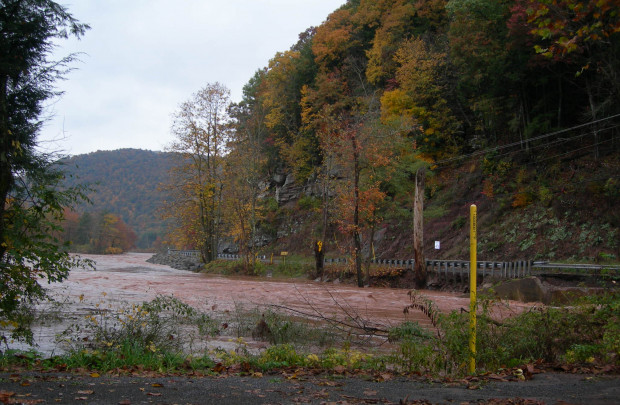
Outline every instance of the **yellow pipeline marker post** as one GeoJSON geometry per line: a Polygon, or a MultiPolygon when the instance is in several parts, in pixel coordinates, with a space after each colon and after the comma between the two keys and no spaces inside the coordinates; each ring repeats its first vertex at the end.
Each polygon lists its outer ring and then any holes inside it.
{"type": "Polygon", "coordinates": [[[470,374],[474,374],[476,369],[476,305],[477,279],[477,209],[476,205],[471,205],[470,210],[470,333],[469,346],[471,355],[470,359],[469,370],[470,374]]]}

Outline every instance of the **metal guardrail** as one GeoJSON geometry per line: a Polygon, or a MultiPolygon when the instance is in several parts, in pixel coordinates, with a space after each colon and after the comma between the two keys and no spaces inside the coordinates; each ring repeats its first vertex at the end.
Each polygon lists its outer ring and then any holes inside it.
{"type": "MultiPolygon", "coordinates": [[[[487,261],[477,261],[477,275],[484,277],[489,276],[493,278],[517,278],[526,277],[532,274],[532,261],[520,261],[505,262],[487,261]]],[[[458,275],[461,279],[469,277],[469,269],[470,265],[469,261],[451,260],[426,260],[427,271],[437,274],[445,279],[454,278],[458,275]]]]}
{"type": "Polygon", "coordinates": [[[620,271],[620,266],[616,265],[585,264],[576,264],[556,263],[544,262],[533,262],[533,267],[537,269],[557,269],[561,270],[565,269],[574,270],[600,271],[605,270],[616,271],[620,271]]]}
{"type": "MultiPolygon", "coordinates": [[[[218,259],[234,260],[238,260],[242,258],[242,256],[237,254],[219,254],[217,255],[218,259]]],[[[260,255],[256,257],[258,258],[256,259],[263,260],[267,260],[267,256],[265,255],[260,255]]]]}
{"type": "Polygon", "coordinates": [[[168,248],[167,253],[168,255],[173,254],[186,257],[195,257],[199,258],[200,256],[200,251],[196,250],[184,250],[172,249],[168,248]]]}
{"type": "MultiPolygon", "coordinates": [[[[616,265],[581,264],[552,263],[544,261],[528,261],[522,260],[505,262],[501,261],[478,261],[478,275],[483,277],[488,276],[495,278],[519,278],[547,272],[554,273],[585,274],[600,275],[603,271],[615,276],[620,276],[620,266],[616,265]]],[[[448,279],[453,278],[468,278],[470,261],[458,260],[432,260],[426,260],[427,271],[448,279]]],[[[369,262],[375,265],[393,267],[402,267],[413,268],[415,262],[414,259],[374,259],[369,262]]],[[[184,256],[200,257],[199,250],[182,250],[168,249],[168,254],[178,254],[184,256]]],[[[325,265],[343,264],[349,262],[348,258],[324,258],[325,265]]],[[[238,260],[242,257],[237,254],[218,254],[218,259],[231,260],[238,260]]],[[[266,255],[256,257],[263,261],[268,260],[266,255]]]]}

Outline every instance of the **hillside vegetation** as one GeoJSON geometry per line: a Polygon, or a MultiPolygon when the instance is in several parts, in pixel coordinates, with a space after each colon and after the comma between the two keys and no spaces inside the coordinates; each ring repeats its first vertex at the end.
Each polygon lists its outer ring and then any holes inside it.
{"type": "MultiPolygon", "coordinates": [[[[151,248],[154,242],[165,235],[165,227],[158,212],[164,199],[158,188],[160,184],[167,181],[169,170],[173,163],[170,154],[137,149],[122,149],[114,151],[99,151],[83,155],[77,155],[63,161],[65,175],[65,185],[72,186],[79,184],[89,185],[92,190],[88,194],[89,202],[84,202],[76,207],[79,214],[89,213],[91,217],[100,217],[104,214],[113,214],[129,226],[136,233],[135,248],[151,248]]],[[[95,227],[96,218],[87,218],[85,227],[92,231],[95,227]]],[[[87,243],[92,236],[77,237],[77,244],[87,243]]]]}
{"type": "Polygon", "coordinates": [[[289,251],[350,256],[360,285],[362,262],[370,257],[411,258],[412,203],[416,173],[425,178],[425,248],[427,256],[457,258],[466,254],[469,204],[479,205],[480,259],[615,260],[618,255],[618,233],[620,86],[620,11],[615,1],[545,0],[351,0],[329,15],[322,25],[307,29],[290,49],[279,52],[247,82],[241,103],[231,103],[226,88],[215,82],[197,91],[179,109],[174,120],[175,151],[188,157],[178,171],[177,198],[166,205],[176,230],[170,235],[170,243],[200,249],[206,262],[222,249],[237,250],[244,254],[246,271],[253,272],[253,256],[260,251],[289,251]],[[435,239],[442,243],[441,251],[433,251],[435,239]]]}

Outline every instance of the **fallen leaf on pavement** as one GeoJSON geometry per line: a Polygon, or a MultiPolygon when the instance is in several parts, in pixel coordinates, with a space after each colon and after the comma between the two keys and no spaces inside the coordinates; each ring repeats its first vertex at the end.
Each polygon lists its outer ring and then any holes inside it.
{"type": "Polygon", "coordinates": [[[30,405],[34,405],[39,404],[45,402],[45,400],[39,399],[35,400],[21,399],[15,399],[11,398],[13,399],[8,399],[7,402],[2,402],[8,404],[30,405]]]}
{"type": "Polygon", "coordinates": [[[84,395],[90,395],[94,394],[94,390],[80,390],[82,391],[77,391],[77,394],[84,395]]]}
{"type": "Polygon", "coordinates": [[[336,373],[343,374],[346,370],[346,368],[344,366],[340,365],[337,366],[333,368],[336,373]]]}
{"type": "Polygon", "coordinates": [[[336,386],[337,384],[337,383],[330,381],[322,381],[317,384],[320,386],[336,386]]]}
{"type": "Polygon", "coordinates": [[[393,378],[392,374],[388,373],[380,373],[376,378],[377,381],[388,381],[392,379],[393,378]]]}
{"type": "Polygon", "coordinates": [[[15,394],[15,392],[0,390],[0,401],[4,402],[4,400],[14,396],[15,394]]]}

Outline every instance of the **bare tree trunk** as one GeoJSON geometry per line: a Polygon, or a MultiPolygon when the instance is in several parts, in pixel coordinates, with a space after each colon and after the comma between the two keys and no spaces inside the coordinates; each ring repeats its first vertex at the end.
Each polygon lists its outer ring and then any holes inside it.
{"type": "Polygon", "coordinates": [[[315,243],[316,274],[322,282],[324,274],[324,263],[325,251],[327,240],[327,229],[329,221],[329,186],[331,165],[330,162],[330,156],[325,158],[329,160],[323,163],[323,173],[321,173],[322,179],[322,226],[320,240],[315,243]],[[321,243],[320,250],[318,243],[321,243]]]}
{"type": "Polygon", "coordinates": [[[360,219],[359,216],[359,206],[360,202],[359,189],[360,172],[359,163],[359,155],[357,141],[355,137],[352,138],[354,165],[354,206],[353,229],[354,256],[358,287],[362,287],[364,286],[362,270],[361,253],[360,219]]]}
{"type": "Polygon", "coordinates": [[[415,261],[414,268],[414,279],[417,288],[424,288],[426,285],[427,274],[423,249],[424,245],[423,240],[423,204],[424,194],[425,168],[422,168],[417,171],[416,176],[413,216],[414,248],[414,257],[415,261]]]}
{"type": "MultiPolygon", "coordinates": [[[[5,233],[5,216],[6,204],[14,179],[7,155],[11,149],[8,123],[7,100],[7,86],[8,81],[7,77],[3,75],[0,79],[0,144],[1,148],[0,157],[0,236],[4,237],[5,233]]],[[[4,260],[4,255],[7,249],[5,242],[0,245],[0,262],[4,260]]]]}
{"type": "Polygon", "coordinates": [[[375,230],[375,224],[373,223],[370,230],[369,241],[369,251],[367,256],[365,259],[365,273],[366,285],[370,286],[370,270],[371,260],[374,259],[374,253],[373,255],[374,249],[374,245],[373,247],[374,242],[375,230]]]}
{"type": "MultiPolygon", "coordinates": [[[[586,78],[586,88],[588,96],[590,106],[592,121],[596,121],[597,117],[597,112],[592,89],[590,83],[589,79],[586,78]]],[[[597,127],[599,125],[596,123],[594,123],[594,159],[598,161],[599,157],[599,135],[597,127]]]]}

